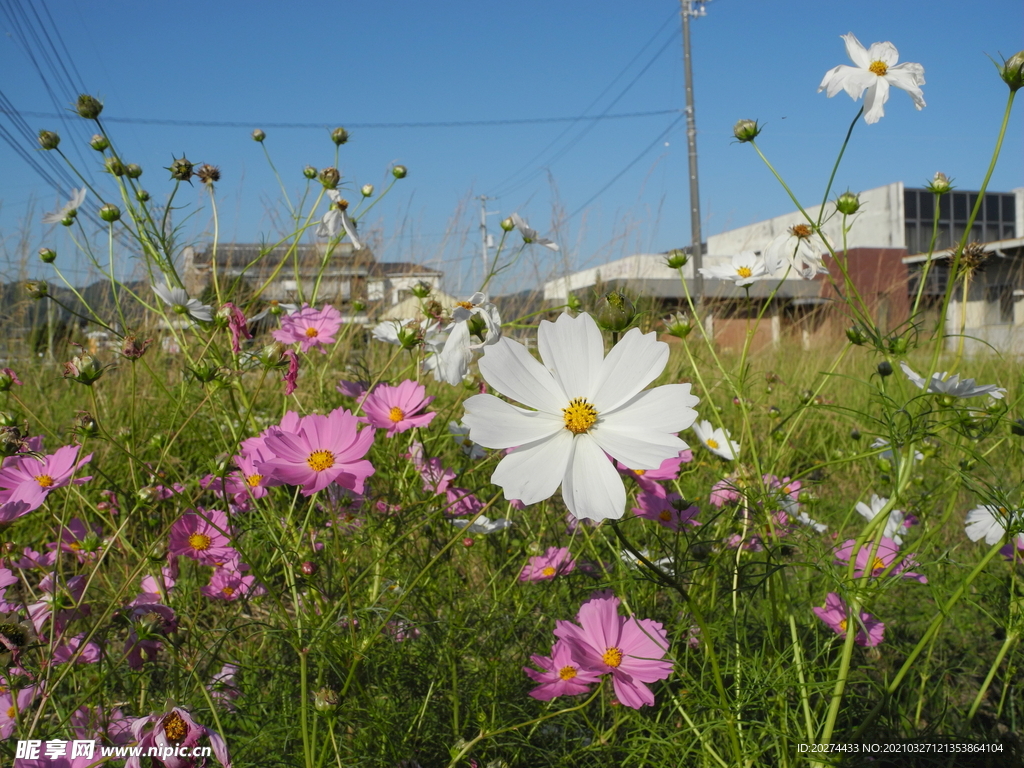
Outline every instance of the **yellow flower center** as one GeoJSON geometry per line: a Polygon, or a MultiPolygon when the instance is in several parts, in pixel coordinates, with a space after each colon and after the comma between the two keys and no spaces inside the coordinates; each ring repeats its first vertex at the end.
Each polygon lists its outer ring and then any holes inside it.
{"type": "Polygon", "coordinates": [[[840,630],[845,633],[847,631],[848,623],[847,619],[843,618],[839,623],[840,630]]]}
{"type": "Polygon", "coordinates": [[[596,422],[598,418],[598,413],[596,409],[590,402],[583,398],[575,398],[570,401],[569,406],[562,409],[566,429],[576,434],[586,433],[596,422]]]}
{"type": "Polygon", "coordinates": [[[752,276],[752,270],[748,267],[739,267],[736,271],[738,276],[744,278],[748,278],[752,276]]]}
{"type": "Polygon", "coordinates": [[[881,61],[876,60],[870,64],[868,70],[880,77],[885,76],[888,70],[888,65],[881,61]]]}
{"type": "Polygon", "coordinates": [[[253,474],[246,476],[246,484],[250,487],[254,488],[258,486],[263,476],[260,474],[253,474]]]}
{"type": "Polygon", "coordinates": [[[310,327],[305,330],[305,336],[309,338],[313,338],[318,335],[318,331],[315,327],[310,327]]]}
{"type": "Polygon", "coordinates": [[[561,680],[569,680],[575,678],[577,675],[577,671],[576,667],[572,666],[565,666],[560,669],[558,674],[561,680]]]}
{"type": "Polygon", "coordinates": [[[474,306],[471,302],[467,301],[460,301],[456,302],[456,306],[469,310],[473,310],[474,306]]]}
{"type": "Polygon", "coordinates": [[[882,572],[887,567],[885,562],[881,558],[876,556],[874,559],[872,566],[872,573],[875,574],[882,572]]]}
{"type": "Polygon", "coordinates": [[[638,476],[644,476],[648,470],[644,470],[640,469],[642,470],[633,470],[634,473],[638,476]]]}
{"type": "Polygon", "coordinates": [[[665,522],[669,522],[671,519],[671,514],[669,510],[664,510],[659,513],[659,519],[665,522]]]}
{"type": "Polygon", "coordinates": [[[602,661],[609,666],[615,668],[619,667],[622,661],[623,653],[618,647],[610,647],[602,655],[602,661]]]}
{"type": "Polygon", "coordinates": [[[176,745],[183,741],[188,736],[188,725],[177,712],[173,712],[165,718],[163,725],[165,735],[168,741],[176,745]]]}
{"type": "Polygon", "coordinates": [[[711,449],[718,449],[719,445],[718,441],[713,438],[708,438],[706,442],[707,446],[711,449]]]}
{"type": "Polygon", "coordinates": [[[70,550],[77,551],[82,550],[82,543],[75,541],[68,545],[70,550]]]}
{"type": "Polygon", "coordinates": [[[316,472],[321,472],[334,466],[335,462],[335,458],[333,452],[325,450],[319,450],[311,453],[307,459],[307,463],[310,468],[316,472]]]}
{"type": "Polygon", "coordinates": [[[792,227],[790,230],[791,235],[803,239],[809,238],[811,236],[812,232],[811,228],[805,224],[799,224],[792,227]]]}
{"type": "Polygon", "coordinates": [[[45,488],[51,487],[54,483],[53,478],[49,475],[43,474],[35,477],[40,487],[45,488]]]}
{"type": "Polygon", "coordinates": [[[546,577],[553,577],[556,573],[556,569],[551,566],[547,566],[542,569],[541,574],[546,577]]]}
{"type": "Polygon", "coordinates": [[[397,423],[401,421],[405,418],[405,414],[403,410],[397,407],[392,407],[389,412],[389,418],[393,423],[397,423]]]}
{"type": "Polygon", "coordinates": [[[236,590],[233,587],[227,586],[222,588],[222,592],[226,597],[230,598],[234,596],[236,590]]]}
{"type": "Polygon", "coordinates": [[[210,537],[204,534],[198,533],[192,533],[188,539],[188,543],[191,548],[198,551],[204,551],[210,548],[212,541],[210,537]]]}
{"type": "Polygon", "coordinates": [[[16,707],[12,705],[7,711],[7,717],[12,720],[15,718],[17,712],[16,707]]]}

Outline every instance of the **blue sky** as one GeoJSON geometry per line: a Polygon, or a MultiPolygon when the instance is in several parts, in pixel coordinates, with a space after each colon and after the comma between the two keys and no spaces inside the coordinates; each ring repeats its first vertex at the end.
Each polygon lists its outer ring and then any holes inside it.
{"type": "MultiPolygon", "coordinates": [[[[564,245],[558,257],[545,250],[522,262],[505,286],[526,287],[567,267],[593,266],[637,251],[660,251],[689,244],[686,126],[673,114],[585,122],[463,127],[355,128],[355,124],[479,121],[679,110],[684,101],[678,2],[558,2],[291,2],[257,6],[242,2],[105,3],[101,11],[70,0],[48,0],[37,12],[53,36],[47,9],[68,50],[60,58],[106,105],[103,117],[244,123],[237,128],[107,123],[125,159],[143,165],[145,187],[157,198],[171,190],[165,169],[174,155],[219,165],[224,176],[218,188],[221,239],[250,242],[275,236],[283,207],[277,183],[250,129],[283,122],[349,126],[353,137],[341,150],[340,168],[349,184],[384,186],[393,163],[405,164],[410,174],[364,220],[361,231],[373,231],[381,259],[418,261],[445,268],[450,290],[472,291],[479,276],[479,194],[499,198],[487,204],[503,216],[518,210],[534,227],[564,245]]],[[[830,100],[815,91],[825,71],[847,61],[840,34],[853,31],[864,44],[890,39],[904,60],[924,64],[928,107],[917,113],[906,94],[894,90],[880,124],[858,124],[837,179],[838,191],[865,189],[898,180],[917,186],[941,169],[962,189],[981,184],[1008,94],[988,58],[1024,49],[1024,6],[1017,0],[826,3],[715,0],[692,26],[704,236],[791,210],[788,199],[749,147],[734,144],[730,128],[739,117],[758,119],[766,126],[759,143],[799,197],[812,204],[819,201],[844,132],[858,107],[843,93],[830,100]]],[[[10,261],[25,221],[57,206],[58,195],[7,145],[0,142],[0,232],[10,261]]],[[[74,99],[51,76],[52,100],[25,50],[17,22],[0,13],[0,90],[21,113],[52,113],[74,99]]],[[[267,128],[267,146],[292,195],[302,191],[302,167],[330,165],[334,151],[325,129],[267,128]]],[[[81,120],[27,116],[30,127],[58,130],[70,157],[103,184],[98,155],[83,144],[92,131],[81,120]]],[[[992,190],[1024,186],[1024,106],[1017,104],[992,190]]],[[[65,266],[77,265],[67,233],[32,224],[25,243],[56,247],[65,266]]],[[[196,242],[208,237],[211,216],[198,189],[182,197],[192,205],[183,231],[196,242]]]]}

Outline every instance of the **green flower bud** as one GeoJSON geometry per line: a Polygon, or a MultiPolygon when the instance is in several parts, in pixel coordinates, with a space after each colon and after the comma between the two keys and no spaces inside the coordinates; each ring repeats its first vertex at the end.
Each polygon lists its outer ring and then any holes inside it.
{"type": "Polygon", "coordinates": [[[90,140],[90,145],[95,151],[103,152],[110,147],[109,140],[101,134],[94,134],[90,140]]]}
{"type": "Polygon", "coordinates": [[[424,282],[420,281],[410,289],[412,294],[417,298],[424,299],[428,297],[431,293],[431,286],[424,282]]]}
{"type": "Polygon", "coordinates": [[[41,261],[48,264],[54,262],[57,254],[53,249],[43,247],[39,249],[39,257],[41,261]]]}
{"type": "Polygon", "coordinates": [[[27,281],[25,284],[25,290],[29,297],[33,299],[41,299],[47,296],[49,292],[48,283],[39,281],[27,281]]]}
{"type": "Polygon", "coordinates": [[[340,181],[341,175],[337,169],[333,167],[328,167],[321,170],[319,176],[319,180],[325,189],[336,189],[340,181]]]}
{"type": "Polygon", "coordinates": [[[888,339],[888,347],[891,353],[898,356],[902,356],[906,353],[908,346],[908,341],[906,337],[900,336],[896,336],[888,339]]]}
{"type": "Polygon", "coordinates": [[[515,228],[515,224],[513,220],[509,217],[501,220],[500,225],[501,229],[506,232],[510,232],[515,228]]]}
{"type": "Polygon", "coordinates": [[[892,365],[887,361],[883,361],[877,364],[877,371],[880,376],[884,378],[892,375],[893,371],[892,365]]]}
{"type": "Polygon", "coordinates": [[[740,119],[734,126],[733,132],[736,139],[741,142],[747,142],[751,141],[758,136],[761,130],[756,121],[745,119],[740,119]]]}
{"type": "Polygon", "coordinates": [[[839,213],[846,215],[851,215],[856,213],[860,207],[859,195],[847,191],[838,197],[835,204],[839,213]]]}
{"type": "Polygon", "coordinates": [[[781,410],[776,406],[771,406],[768,410],[768,414],[770,418],[776,419],[781,417],[781,410]]]}
{"type": "Polygon", "coordinates": [[[63,226],[68,227],[72,226],[75,220],[76,211],[69,211],[67,215],[60,222],[63,226]]]}
{"type": "Polygon", "coordinates": [[[15,383],[15,379],[13,373],[8,369],[0,369],[0,392],[8,392],[15,383]]]}
{"type": "Polygon", "coordinates": [[[925,187],[929,192],[938,195],[942,195],[950,192],[953,188],[950,180],[943,172],[936,172],[933,178],[925,187]]]}
{"type": "Polygon", "coordinates": [[[339,146],[346,143],[349,138],[349,134],[347,130],[342,127],[337,127],[331,133],[331,138],[334,143],[339,146]]]}
{"type": "Polygon", "coordinates": [[[113,223],[120,219],[121,213],[118,207],[112,204],[104,204],[99,210],[99,215],[102,220],[109,223],[113,223]]]}
{"type": "Polygon", "coordinates": [[[219,376],[219,367],[213,362],[209,360],[203,359],[197,362],[195,366],[191,371],[197,380],[204,384],[211,382],[219,376]]]}
{"type": "Polygon", "coordinates": [[[74,380],[86,386],[90,386],[101,377],[104,371],[104,367],[96,358],[89,354],[83,354],[74,356],[71,361],[63,363],[63,377],[74,380]]]}
{"type": "Polygon", "coordinates": [[[85,411],[80,411],[76,416],[73,425],[73,430],[75,433],[85,437],[99,437],[100,431],[97,423],[90,413],[85,411]]]}
{"type": "Polygon", "coordinates": [[[374,193],[374,185],[370,184],[366,184],[361,187],[361,193],[363,197],[371,197],[374,193]]]}
{"type": "Polygon", "coordinates": [[[314,707],[318,712],[325,713],[333,712],[337,708],[339,701],[338,693],[329,687],[324,687],[315,692],[314,697],[314,707]]]}
{"type": "Polygon", "coordinates": [[[595,319],[599,327],[610,332],[623,332],[631,326],[636,316],[636,310],[631,300],[620,292],[614,291],[608,293],[598,304],[595,314],[595,319]]]}
{"type": "Polygon", "coordinates": [[[116,177],[120,177],[126,174],[126,170],[124,164],[116,157],[112,156],[107,158],[104,164],[107,172],[116,177]]]}
{"type": "Polygon", "coordinates": [[[681,313],[676,313],[662,321],[667,333],[680,339],[684,339],[692,332],[692,323],[689,317],[681,313]]]}
{"type": "Polygon", "coordinates": [[[60,142],[60,137],[56,132],[45,130],[40,130],[38,134],[38,141],[43,150],[49,150],[56,149],[60,142]]]}
{"type": "Polygon", "coordinates": [[[103,108],[103,104],[93,96],[86,94],[81,94],[78,98],[76,104],[76,110],[79,115],[87,119],[97,119],[103,108]]]}
{"type": "Polygon", "coordinates": [[[1010,423],[1010,430],[1013,435],[1018,436],[1024,437],[1024,419],[1018,419],[1010,423]]]}
{"type": "Polygon", "coordinates": [[[846,335],[850,342],[856,345],[863,345],[867,340],[867,338],[860,326],[856,325],[846,328],[846,335]]]}
{"type": "Polygon", "coordinates": [[[257,142],[262,142],[265,140],[266,136],[265,132],[260,129],[254,129],[251,135],[253,140],[257,142]]]}
{"type": "Polygon", "coordinates": [[[404,179],[407,175],[407,168],[403,165],[397,165],[393,167],[392,172],[394,178],[399,179],[404,179]]]}
{"type": "Polygon", "coordinates": [[[1010,88],[1011,92],[1015,92],[1024,86],[1024,51],[1020,51],[1009,58],[1004,60],[1002,65],[997,65],[1000,76],[1010,88]]]}
{"type": "Polygon", "coordinates": [[[150,201],[150,195],[147,191],[143,189],[136,190],[136,199],[140,202],[144,203],[150,201]]]}
{"type": "Polygon", "coordinates": [[[287,348],[283,343],[276,341],[269,344],[265,345],[258,355],[261,364],[268,369],[278,367],[282,362],[282,357],[284,352],[287,348]]]}
{"type": "Polygon", "coordinates": [[[308,165],[303,169],[303,175],[306,179],[311,180],[317,178],[317,170],[314,166],[308,165]]]}
{"type": "Polygon", "coordinates": [[[570,311],[575,312],[581,311],[582,307],[582,303],[578,297],[574,294],[569,293],[567,299],[567,307],[570,311]]]}
{"type": "Polygon", "coordinates": [[[192,178],[194,165],[183,156],[181,159],[176,158],[172,159],[172,165],[166,168],[171,173],[171,178],[180,181],[188,181],[192,178]]]}
{"type": "Polygon", "coordinates": [[[354,312],[359,313],[365,311],[367,305],[363,302],[358,300],[351,301],[351,307],[354,312]]]}
{"type": "Polygon", "coordinates": [[[128,177],[132,179],[137,179],[142,175],[143,171],[140,165],[134,163],[128,164],[125,168],[125,172],[128,177]]]}
{"type": "Polygon", "coordinates": [[[681,249],[673,249],[666,254],[665,261],[666,266],[672,269],[681,269],[688,263],[689,257],[687,253],[681,249]]]}

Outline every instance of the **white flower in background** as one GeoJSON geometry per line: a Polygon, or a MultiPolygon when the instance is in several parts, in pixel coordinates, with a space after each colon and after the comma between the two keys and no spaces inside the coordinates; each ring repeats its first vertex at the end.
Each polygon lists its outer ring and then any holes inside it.
{"type": "Polygon", "coordinates": [[[526,222],[516,213],[513,213],[510,218],[523,238],[525,243],[529,244],[532,243],[546,247],[554,251],[559,251],[559,246],[549,239],[539,237],[538,232],[528,226],[526,222]]]}
{"type": "Polygon", "coordinates": [[[493,303],[488,302],[485,293],[477,292],[471,296],[469,300],[458,302],[452,312],[452,321],[447,328],[448,334],[442,349],[424,363],[425,370],[432,370],[436,381],[444,381],[453,386],[460,383],[468,373],[473,351],[487,345],[495,344],[501,336],[501,320],[497,310],[493,303]],[[479,343],[473,343],[471,329],[476,317],[485,331],[483,341],[479,343]]]}
{"type": "Polygon", "coordinates": [[[814,233],[810,225],[802,223],[792,226],[787,232],[773,239],[764,252],[764,259],[767,270],[772,276],[782,277],[790,268],[805,279],[812,279],[815,274],[828,272],[822,261],[823,254],[829,252],[829,248],[819,235],[814,233]]]}
{"type": "Polygon", "coordinates": [[[212,322],[212,309],[209,305],[205,305],[195,299],[190,298],[184,289],[170,286],[169,282],[165,282],[165,286],[151,285],[152,289],[156,295],[169,305],[176,314],[189,316],[196,320],[204,322],[212,322]]]}
{"type": "MultiPolygon", "coordinates": [[[[992,385],[976,385],[974,378],[961,380],[958,374],[950,376],[947,372],[933,374],[927,388],[928,392],[960,398],[969,398],[987,394],[996,399],[1003,399],[1007,389],[992,385]]],[[[925,389],[925,383],[924,378],[911,369],[905,361],[901,361],[900,365],[909,380],[921,389],[925,389]]]]}
{"type": "Polygon", "coordinates": [[[59,210],[44,215],[42,219],[42,223],[59,223],[69,216],[74,216],[78,209],[83,204],[87,194],[87,190],[84,186],[82,189],[71,189],[71,197],[67,203],[59,210]]]}
{"type": "Polygon", "coordinates": [[[801,512],[793,518],[793,519],[802,524],[814,528],[818,533],[822,533],[827,530],[828,526],[820,523],[814,520],[805,512],[801,512]]]}
{"type": "MultiPolygon", "coordinates": [[[[641,556],[659,568],[670,572],[674,572],[674,563],[673,558],[669,557],[652,560],[648,551],[645,549],[638,551],[641,556]]],[[[638,568],[642,565],[639,558],[631,552],[627,550],[620,550],[620,560],[626,565],[632,568],[638,568]]]]}
{"type": "Polygon", "coordinates": [[[401,320],[385,320],[380,322],[372,329],[371,334],[374,339],[386,343],[394,345],[403,345],[402,336],[406,326],[412,321],[408,319],[401,320]]]}
{"type": "Polygon", "coordinates": [[[449,424],[448,429],[456,443],[464,454],[470,457],[471,460],[478,460],[484,458],[487,454],[484,448],[473,442],[469,435],[470,430],[468,426],[452,421],[449,424]]]}
{"type": "Polygon", "coordinates": [[[705,420],[692,425],[693,431],[704,446],[716,455],[729,460],[734,460],[738,458],[740,451],[740,444],[732,440],[730,433],[722,428],[715,429],[709,421],[705,420]]]}
{"type": "Polygon", "coordinates": [[[763,259],[752,251],[744,251],[731,257],[731,264],[706,267],[701,267],[699,270],[704,277],[708,278],[734,281],[735,285],[739,287],[745,287],[751,285],[756,281],[767,274],[767,268],[763,259]]]}
{"type": "Polygon", "coordinates": [[[356,225],[348,215],[346,210],[348,203],[342,199],[341,194],[335,189],[330,189],[326,191],[332,202],[316,231],[316,237],[321,238],[336,238],[343,229],[356,249],[362,249],[363,246],[356,234],[356,225]]]}
{"type": "Polygon", "coordinates": [[[884,114],[884,105],[889,96],[890,84],[905,91],[911,96],[917,111],[926,106],[920,86],[925,84],[924,69],[920,64],[912,63],[897,64],[899,51],[889,42],[873,43],[867,51],[853,34],[841,35],[845,42],[848,55],[855,66],[840,65],[828,71],[819,86],[818,91],[826,90],[829,99],[843,89],[856,101],[866,92],[864,103],[864,120],[870,124],[876,123],[884,114]]]}
{"type": "Polygon", "coordinates": [[[451,520],[451,523],[458,528],[463,529],[465,533],[478,534],[490,534],[505,529],[512,525],[512,521],[508,519],[502,518],[492,520],[483,515],[479,515],[471,525],[469,519],[459,519],[451,520]]]}
{"type": "Polygon", "coordinates": [[[492,449],[516,448],[500,461],[490,480],[503,488],[506,499],[532,504],[551,497],[560,485],[566,506],[576,518],[617,519],[623,515],[626,499],[625,487],[609,456],[632,469],[657,469],[665,459],[676,457],[688,446],[674,434],[692,425],[698,398],[690,394],[690,384],[670,384],[642,391],[662,373],[670,355],[668,345],[634,327],[604,356],[603,336],[590,316],[584,313],[575,318],[563,313],[555,322],[541,321],[537,337],[541,363],[521,344],[504,337],[487,348],[479,363],[480,373],[494,390],[530,408],[516,407],[492,395],[476,395],[465,402],[465,421],[475,442],[492,449]]]}
{"type": "Polygon", "coordinates": [[[977,541],[984,538],[986,544],[992,545],[997,543],[1005,537],[1008,524],[1013,524],[1013,518],[1019,513],[1010,513],[1006,508],[989,505],[982,505],[968,512],[965,521],[965,532],[970,540],[977,541]]]}
{"type": "Polygon", "coordinates": [[[281,302],[277,300],[271,300],[268,306],[260,312],[248,319],[247,323],[251,324],[262,319],[272,312],[272,310],[277,309],[281,310],[285,314],[293,314],[299,310],[298,305],[281,302]]]}
{"type": "MultiPolygon", "coordinates": [[[[889,446],[889,442],[881,438],[876,438],[872,443],[870,447],[873,449],[881,448],[889,446]]],[[[890,460],[892,460],[894,456],[893,450],[890,448],[884,451],[879,454],[879,458],[890,460]]],[[[915,450],[914,457],[916,461],[921,461],[925,458],[923,453],[915,450]]]]}
{"type": "MultiPolygon", "coordinates": [[[[902,545],[903,540],[901,534],[904,528],[904,512],[894,509],[890,513],[882,535],[893,540],[898,545],[902,545]]],[[[874,519],[888,503],[890,499],[872,494],[869,505],[862,502],[856,503],[856,511],[869,521],[874,519]]]]}

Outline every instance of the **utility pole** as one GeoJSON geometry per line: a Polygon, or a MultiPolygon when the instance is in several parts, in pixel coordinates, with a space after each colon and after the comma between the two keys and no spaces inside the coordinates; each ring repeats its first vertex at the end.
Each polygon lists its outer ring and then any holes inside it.
{"type": "Polygon", "coordinates": [[[690,18],[706,15],[704,4],[707,0],[680,0],[681,6],[686,109],[688,150],[690,213],[691,219],[691,262],[693,266],[693,282],[696,305],[699,311],[703,302],[704,288],[704,280],[699,270],[702,266],[702,241],[700,212],[696,136],[690,33],[690,18]]]}
{"type": "Polygon", "coordinates": [[[481,203],[480,226],[483,272],[484,280],[487,277],[489,268],[489,236],[487,231],[486,216],[497,212],[488,212],[486,208],[486,201],[497,199],[482,195],[478,198],[481,203]]]}

